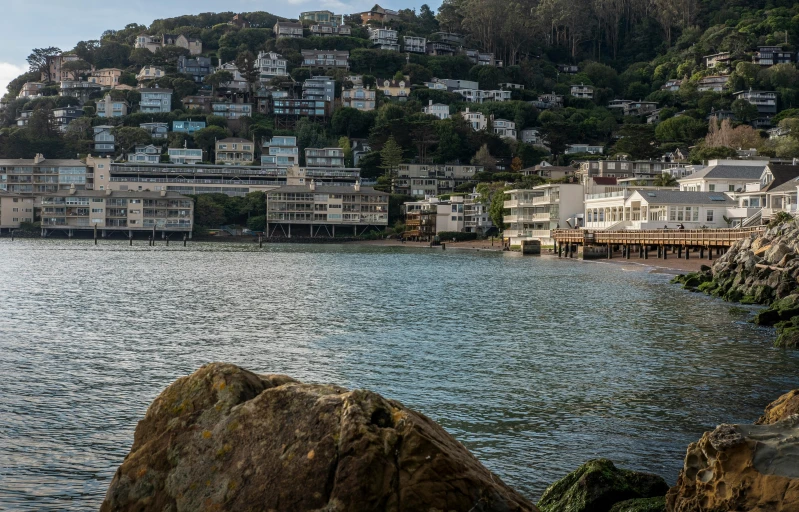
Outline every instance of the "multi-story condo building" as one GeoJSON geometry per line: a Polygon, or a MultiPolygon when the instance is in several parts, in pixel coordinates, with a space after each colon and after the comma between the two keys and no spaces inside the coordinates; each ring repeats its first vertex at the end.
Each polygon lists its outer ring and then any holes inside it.
{"type": "Polygon", "coordinates": [[[18,98],[26,98],[37,97],[41,96],[41,89],[44,88],[44,84],[40,82],[26,82],[22,87],[18,95],[18,98]]]}
{"type": "Polygon", "coordinates": [[[212,102],[211,106],[213,115],[224,117],[227,119],[232,120],[239,119],[243,117],[251,117],[253,110],[253,104],[249,103],[216,102],[215,102],[212,102]]]}
{"type": "Polygon", "coordinates": [[[583,84],[578,85],[572,85],[570,89],[570,94],[572,97],[584,99],[593,99],[594,95],[594,86],[587,86],[583,84]]]}
{"type": "Polygon", "coordinates": [[[311,168],[345,168],[345,162],[344,151],[340,148],[305,148],[305,166],[311,168]]]}
{"type": "Polygon", "coordinates": [[[331,105],[330,102],[304,99],[278,98],[272,98],[272,112],[275,116],[276,128],[285,129],[289,129],[293,128],[299,118],[303,118],[322,119],[327,117],[331,105]]]}
{"type": "Polygon", "coordinates": [[[375,109],[376,103],[376,90],[369,88],[365,88],[361,85],[360,85],[342,89],[342,107],[354,108],[363,111],[371,111],[375,109]]]}
{"type": "Polygon", "coordinates": [[[117,68],[106,68],[93,71],[88,79],[89,82],[96,83],[104,87],[116,88],[120,83],[119,81],[122,75],[123,71],[117,68]]]}
{"type": "Polygon", "coordinates": [[[61,132],[66,132],[67,128],[72,121],[83,116],[84,112],[82,108],[76,107],[62,107],[60,108],[54,108],[52,111],[53,122],[56,128],[61,132]]]}
{"type": "MultiPolygon", "coordinates": [[[[94,179],[93,187],[97,190],[112,190],[167,191],[193,195],[212,193],[221,193],[230,196],[242,197],[253,191],[265,192],[289,184],[304,184],[306,179],[333,186],[347,185],[352,186],[359,178],[361,172],[357,169],[348,169],[302,168],[295,166],[286,168],[238,165],[218,165],[198,162],[189,165],[189,160],[184,164],[161,163],[157,164],[140,164],[113,162],[109,157],[102,158],[88,157],[87,164],[93,169],[93,173],[88,175],[94,179]]],[[[183,158],[179,153],[175,153],[177,159],[183,158]]]]}
{"type": "Polygon", "coordinates": [[[210,112],[213,99],[211,96],[187,96],[182,99],[182,104],[185,110],[198,110],[202,112],[210,112]]]}
{"type": "Polygon", "coordinates": [[[395,30],[384,28],[373,27],[369,29],[369,39],[372,46],[374,48],[393,51],[399,51],[400,48],[398,42],[398,32],[395,30]]]}
{"type": "Polygon", "coordinates": [[[544,140],[540,133],[537,129],[531,128],[527,128],[520,131],[520,137],[521,141],[528,144],[537,145],[544,145],[544,140]]]}
{"type": "Polygon", "coordinates": [[[94,136],[94,151],[98,153],[111,153],[115,151],[115,137],[112,132],[114,126],[105,125],[93,126],[94,136]]]}
{"type": "Polygon", "coordinates": [[[637,101],[632,101],[623,105],[623,111],[625,116],[640,116],[657,109],[657,102],[637,101]]]}
{"type": "Polygon", "coordinates": [[[72,187],[83,188],[92,186],[92,175],[88,170],[86,164],[79,160],[66,160],[60,159],[48,160],[38,153],[33,159],[0,159],[0,190],[17,194],[47,194],[72,187]]]}
{"type": "Polygon", "coordinates": [[[783,50],[782,46],[760,46],[753,56],[753,62],[761,66],[772,66],[778,64],[789,64],[794,62],[795,55],[792,52],[783,50]]]}
{"type": "Polygon", "coordinates": [[[423,107],[423,112],[428,115],[432,115],[442,120],[450,118],[450,110],[449,105],[434,103],[430,99],[427,107],[423,107]]]}
{"type": "Polygon", "coordinates": [[[426,54],[432,56],[451,56],[456,54],[459,48],[459,45],[444,41],[440,41],[428,41],[426,44],[426,54]]]}
{"type": "Polygon", "coordinates": [[[520,245],[522,240],[538,240],[545,245],[554,244],[550,233],[554,229],[580,226],[579,216],[583,213],[584,205],[584,190],[582,184],[548,184],[526,189],[517,189],[506,192],[508,199],[504,203],[504,208],[509,212],[502,221],[509,227],[503,233],[503,237],[510,246],[520,245]]]}
{"type": "MultiPolygon", "coordinates": [[[[671,170],[680,168],[684,165],[675,161],[645,160],[636,161],[632,160],[587,160],[581,163],[580,173],[587,177],[609,177],[622,179],[627,178],[656,178],[667,172],[671,174],[671,170]]],[[[591,154],[600,154],[603,152],[599,148],[604,149],[599,146],[589,147],[596,150],[591,154]]],[[[580,153],[592,153],[583,146],[583,151],[576,151],[580,153]]]]}
{"type": "Polygon", "coordinates": [[[275,52],[260,52],[256,61],[256,65],[259,69],[259,81],[267,81],[276,77],[284,77],[288,76],[287,67],[287,61],[279,54],[275,52]]]}
{"type": "Polygon", "coordinates": [[[213,70],[213,66],[210,58],[198,56],[191,58],[186,56],[179,56],[177,63],[177,72],[184,74],[191,75],[196,83],[202,83],[205,77],[211,74],[213,70]]]}
{"type": "Polygon", "coordinates": [[[335,80],[329,77],[323,76],[318,76],[316,77],[312,77],[304,81],[303,85],[302,94],[303,99],[315,101],[325,101],[332,105],[335,98],[335,80]]]}
{"type": "Polygon", "coordinates": [[[713,75],[701,78],[698,82],[697,89],[698,92],[711,92],[722,93],[726,89],[729,79],[729,75],[713,75]]]}
{"type": "Polygon", "coordinates": [[[777,113],[777,93],[772,91],[756,91],[751,89],[747,91],[739,91],[734,93],[735,99],[743,99],[756,106],[760,116],[769,118],[777,113]]]}
{"type": "Polygon", "coordinates": [[[187,49],[191,55],[198,55],[202,53],[202,42],[197,39],[189,38],[183,35],[165,34],[152,36],[145,34],[140,34],[137,38],[135,44],[135,48],[144,48],[154,53],[159,49],[165,46],[175,46],[187,49]]]}
{"type": "Polygon", "coordinates": [[[155,80],[166,76],[166,72],[162,68],[150,65],[149,65],[142,68],[136,76],[137,82],[141,84],[155,80]]]}
{"type": "Polygon", "coordinates": [[[503,102],[511,100],[511,91],[505,90],[491,90],[460,89],[452,91],[453,92],[459,94],[468,102],[477,103],[483,103],[487,101],[503,102]]]}
{"type": "Polygon", "coordinates": [[[280,21],[273,26],[273,31],[277,39],[286,38],[303,38],[303,25],[300,23],[280,21]]]}
{"type": "Polygon", "coordinates": [[[704,58],[707,68],[714,68],[720,66],[728,66],[732,58],[730,52],[721,52],[719,53],[705,56],[704,58]]]}
{"type": "Polygon", "coordinates": [[[128,114],[128,105],[126,101],[113,99],[110,93],[103,98],[97,101],[96,104],[96,116],[103,118],[112,118],[124,116],[128,114]]]}
{"type": "Polygon", "coordinates": [[[400,19],[397,11],[383,8],[376,4],[375,5],[372,10],[363,12],[360,14],[363,26],[365,25],[370,21],[376,21],[382,23],[386,23],[400,19]]]}
{"type": "Polygon", "coordinates": [[[293,136],[274,136],[268,141],[262,141],[262,148],[261,165],[266,168],[273,169],[285,169],[299,165],[299,155],[297,143],[297,138],[293,136]]]}
{"type": "Polygon", "coordinates": [[[377,79],[376,84],[377,89],[381,91],[384,96],[402,101],[406,101],[410,93],[410,83],[408,78],[404,80],[385,80],[377,79]]]}
{"type": "Polygon", "coordinates": [[[76,231],[97,229],[104,237],[108,231],[126,231],[131,238],[135,231],[144,231],[163,234],[181,232],[190,236],[193,228],[194,205],[192,199],[173,192],[74,190],[66,190],[42,197],[41,227],[43,236],[54,231],[67,231],[70,236],[76,231]]]}
{"type": "Polygon", "coordinates": [[[388,194],[366,187],[362,187],[358,181],[354,186],[333,186],[317,185],[314,179],[303,185],[289,185],[267,192],[267,231],[270,236],[280,235],[290,237],[293,231],[295,236],[325,236],[334,237],[336,228],[351,228],[354,235],[371,227],[381,230],[388,224],[388,194]]]}
{"type": "Polygon", "coordinates": [[[465,111],[460,113],[460,114],[471,126],[474,131],[486,130],[488,122],[486,116],[481,112],[472,112],[468,107],[465,111]]]}
{"type": "Polygon", "coordinates": [[[459,232],[484,233],[493,226],[488,214],[487,208],[479,200],[479,194],[474,193],[467,195],[454,195],[445,201],[435,197],[428,197],[423,200],[404,203],[406,231],[404,237],[414,237],[428,241],[432,236],[447,232],[459,232]]]}
{"type": "Polygon", "coordinates": [[[127,161],[133,163],[145,163],[156,164],[160,162],[162,148],[151,144],[149,145],[140,145],[135,147],[134,152],[127,154],[127,161]]]}
{"type": "Polygon", "coordinates": [[[403,36],[403,52],[420,53],[422,54],[426,53],[426,45],[427,43],[426,38],[421,37],[407,36],[403,36]]]}
{"type": "Polygon", "coordinates": [[[340,26],[344,24],[344,14],[335,14],[331,11],[327,10],[320,10],[318,11],[307,11],[300,14],[299,20],[315,23],[326,23],[335,26],[340,26]]]}
{"type": "Polygon", "coordinates": [[[202,161],[203,153],[202,149],[176,148],[168,148],[167,152],[170,163],[175,164],[184,164],[193,165],[198,164],[202,161]]]}
{"type": "Polygon", "coordinates": [[[301,50],[303,62],[302,66],[310,68],[337,69],[349,69],[349,51],[325,50],[301,50]]]}
{"type": "Polygon", "coordinates": [[[581,153],[598,154],[604,154],[604,146],[600,145],[582,144],[568,144],[565,149],[564,154],[577,154],[581,153]]]}
{"type": "Polygon", "coordinates": [[[351,28],[345,25],[338,25],[330,23],[320,23],[311,25],[310,30],[312,35],[325,37],[326,36],[347,36],[351,35],[351,28]]]}
{"type": "Polygon", "coordinates": [[[493,130],[495,134],[503,138],[516,140],[517,137],[516,124],[515,122],[504,119],[494,119],[492,125],[493,123],[493,130]]]}
{"type": "Polygon", "coordinates": [[[89,100],[94,93],[102,90],[102,86],[98,84],[80,80],[78,81],[62,81],[60,84],[59,96],[64,97],[72,97],[77,99],[82,104],[89,100]]]}
{"type": "Polygon", "coordinates": [[[148,132],[151,138],[156,139],[166,139],[168,136],[169,127],[168,123],[164,122],[153,122],[149,123],[143,123],[138,126],[148,132]]]}
{"type": "Polygon", "coordinates": [[[140,112],[145,113],[166,113],[171,112],[171,101],[173,92],[171,89],[151,88],[143,88],[139,90],[141,98],[139,104],[140,112]]]}
{"type": "Polygon", "coordinates": [[[0,235],[6,230],[12,231],[21,227],[21,223],[31,223],[34,219],[34,198],[29,196],[24,196],[17,194],[12,194],[0,188],[0,235]]]}
{"type": "Polygon", "coordinates": [[[180,120],[182,121],[172,121],[172,131],[179,133],[186,133],[190,135],[206,127],[206,121],[180,120]]]}
{"type": "Polygon", "coordinates": [[[401,164],[397,170],[397,176],[394,180],[393,187],[393,192],[418,197],[434,196],[454,192],[455,188],[461,185],[475,181],[475,174],[483,171],[483,166],[459,165],[434,165],[412,164],[401,164]]]}
{"type": "Polygon", "coordinates": [[[215,146],[216,154],[215,164],[219,165],[251,165],[255,158],[255,147],[253,141],[241,138],[233,137],[217,141],[215,146]]]}

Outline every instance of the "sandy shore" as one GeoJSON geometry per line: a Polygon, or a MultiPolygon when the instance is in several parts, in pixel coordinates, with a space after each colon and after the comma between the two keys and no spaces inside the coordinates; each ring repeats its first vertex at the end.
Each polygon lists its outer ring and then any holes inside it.
{"type": "MultiPolygon", "coordinates": [[[[667,259],[658,259],[656,251],[651,251],[648,259],[639,258],[637,253],[632,254],[630,259],[623,258],[621,252],[615,253],[613,259],[604,259],[584,260],[573,258],[574,263],[587,263],[620,265],[635,270],[676,274],[699,271],[702,265],[712,265],[711,261],[706,258],[699,258],[697,254],[692,254],[690,259],[678,258],[676,254],[669,253],[667,259]]],[[[491,239],[460,242],[446,242],[446,250],[472,250],[502,252],[501,242],[496,238],[492,244],[491,239]]],[[[371,241],[350,242],[360,245],[383,247],[430,248],[429,242],[401,242],[397,240],[375,240],[371,241]]],[[[549,249],[543,249],[540,257],[557,258],[556,254],[549,249]]],[[[441,250],[438,246],[433,250],[441,250]]]]}

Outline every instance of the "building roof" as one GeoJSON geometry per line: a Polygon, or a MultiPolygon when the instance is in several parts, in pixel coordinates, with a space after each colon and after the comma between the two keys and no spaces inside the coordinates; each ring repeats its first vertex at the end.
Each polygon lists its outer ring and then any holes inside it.
{"type": "Polygon", "coordinates": [[[22,166],[74,166],[86,166],[86,163],[80,160],[66,159],[43,159],[38,163],[34,163],[34,159],[0,159],[0,166],[13,166],[17,165],[22,166]]]}
{"type": "Polygon", "coordinates": [[[677,181],[684,181],[700,179],[739,179],[744,180],[759,181],[763,171],[767,165],[767,161],[760,165],[717,165],[709,166],[677,181]]]}
{"type": "Polygon", "coordinates": [[[42,197],[99,197],[122,198],[126,198],[130,197],[147,199],[168,198],[174,199],[177,198],[191,199],[176,192],[142,191],[133,190],[129,191],[78,190],[74,191],[70,190],[63,190],[49,194],[42,194],[42,197]]]}
{"type": "Polygon", "coordinates": [[[687,191],[665,190],[643,190],[637,189],[633,191],[639,193],[648,204],[657,204],[655,205],[670,204],[701,205],[737,205],[737,202],[725,194],[720,192],[707,192],[687,191]]]}
{"type": "Polygon", "coordinates": [[[172,89],[160,88],[142,88],[138,90],[141,93],[167,93],[171,94],[173,91],[172,89]]]}
{"type": "MultiPolygon", "coordinates": [[[[269,195],[276,193],[304,193],[308,192],[323,193],[346,193],[350,194],[355,193],[355,186],[324,186],[316,185],[313,191],[311,190],[310,185],[295,185],[291,186],[285,186],[272,190],[267,193],[269,195]]],[[[383,195],[388,196],[388,192],[383,192],[377,191],[373,188],[369,187],[361,187],[358,193],[362,195],[383,195]]]]}
{"type": "MultiPolygon", "coordinates": [[[[799,177],[799,165],[773,165],[769,164],[768,168],[771,172],[773,179],[767,186],[762,188],[761,191],[772,191],[778,187],[799,177]]],[[[793,186],[788,188],[791,189],[795,187],[795,183],[793,186]]]]}

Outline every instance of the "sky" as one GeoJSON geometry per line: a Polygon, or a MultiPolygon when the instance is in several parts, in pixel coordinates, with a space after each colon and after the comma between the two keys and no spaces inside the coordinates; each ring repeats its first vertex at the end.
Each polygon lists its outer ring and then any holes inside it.
{"type": "MultiPolygon", "coordinates": [[[[120,29],[131,22],[150,26],[153,20],[187,14],[227,11],[236,12],[266,11],[277,15],[296,19],[301,11],[326,9],[346,14],[368,10],[375,4],[376,0],[134,0],[35,0],[35,12],[31,11],[31,0],[0,0],[0,34],[4,34],[4,44],[0,45],[0,97],[5,93],[8,82],[27,70],[26,59],[32,49],[53,46],[69,51],[81,40],[98,39],[106,29],[120,29]],[[31,30],[32,22],[36,30],[31,30]]],[[[442,0],[377,0],[382,7],[391,9],[418,8],[425,3],[436,11],[442,0]]]]}

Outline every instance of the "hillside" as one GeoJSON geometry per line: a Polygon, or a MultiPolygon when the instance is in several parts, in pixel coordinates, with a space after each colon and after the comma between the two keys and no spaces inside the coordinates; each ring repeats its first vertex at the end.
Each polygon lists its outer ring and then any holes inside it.
{"type": "Polygon", "coordinates": [[[400,147],[402,161],[475,162],[490,170],[514,171],[546,160],[565,164],[576,156],[572,143],[600,147],[605,154],[623,154],[633,158],[656,158],[676,148],[690,149],[691,160],[735,155],[735,150],[755,148],[762,154],[784,158],[799,157],[799,75],[795,40],[799,42],[799,1],[633,0],[624,3],[581,0],[502,1],[446,0],[436,14],[425,5],[417,12],[406,9],[365,23],[359,13],[341,17],[350,34],[314,36],[313,21],[303,20],[302,37],[275,37],[275,23],[284,19],[265,12],[201,14],[153,21],[149,27],[133,24],[103,33],[97,40],[80,41],[72,49],[44,48],[31,51],[31,71],[10,82],[0,117],[0,158],[30,158],[38,152],[53,158],[93,152],[95,126],[110,125],[116,137],[115,154],[121,157],[154,139],[140,124],[202,118],[208,127],[193,134],[171,132],[161,143],[174,147],[201,147],[212,161],[213,141],[230,135],[259,140],[276,135],[297,135],[299,148],[343,146],[351,158],[352,139],[367,139],[372,150],[359,161],[365,177],[382,175],[380,151],[391,137],[400,147]],[[323,74],[336,80],[335,99],[326,115],[287,124],[276,118],[272,95],[277,90],[300,96],[299,87],[307,78],[323,74]],[[377,94],[375,110],[341,107],[342,90],[352,89],[354,75],[369,89],[389,81],[404,82],[406,91],[395,98],[377,94]],[[221,102],[252,104],[252,114],[233,121],[182,104],[184,98],[204,95],[221,102]],[[377,48],[369,38],[369,27],[396,29],[398,48],[408,36],[427,39],[426,54],[377,48]],[[435,78],[477,82],[480,91],[507,91],[491,95],[482,103],[469,102],[450,86],[437,91],[424,85],[435,78]],[[65,94],[60,80],[92,81],[103,70],[119,70],[114,90],[92,89],[85,94],[65,94]],[[302,50],[349,51],[349,69],[325,69],[304,64],[302,50]],[[173,90],[169,112],[146,112],[140,104],[139,85],[173,90]],[[287,76],[266,76],[258,66],[261,52],[276,52],[285,62],[287,76]],[[200,45],[197,53],[173,44],[148,49],[137,43],[143,35],[159,40],[169,34],[200,45]],[[209,58],[206,76],[178,71],[179,58],[209,58]],[[126,103],[126,115],[98,117],[98,102],[109,94],[111,100],[126,103]],[[431,43],[444,43],[454,32],[461,37],[452,54],[431,55],[431,43]],[[82,106],[77,118],[59,124],[54,108],[82,106]],[[485,115],[477,130],[455,113],[468,109],[485,115]],[[446,120],[422,113],[430,102],[443,105],[446,120]],[[164,72],[145,81],[136,75],[149,66],[164,72]],[[32,95],[25,96],[25,83],[39,82],[32,95]],[[767,92],[764,97],[733,94],[750,90],[767,92]],[[498,129],[497,121],[509,121],[508,130],[498,129]]]}

